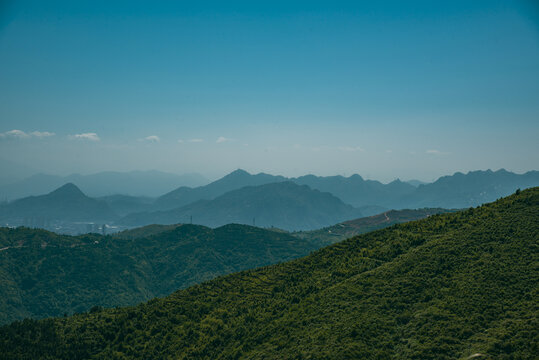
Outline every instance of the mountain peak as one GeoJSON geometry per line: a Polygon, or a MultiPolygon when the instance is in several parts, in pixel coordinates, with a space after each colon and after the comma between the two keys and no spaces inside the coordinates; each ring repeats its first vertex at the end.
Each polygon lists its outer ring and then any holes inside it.
{"type": "Polygon", "coordinates": [[[359,180],[360,181],[364,181],[363,177],[356,173],[356,174],[351,175],[349,178],[357,181],[359,180]]]}
{"type": "Polygon", "coordinates": [[[242,169],[238,169],[225,176],[227,178],[235,178],[249,176],[252,175],[246,171],[242,169]]]}
{"type": "Polygon", "coordinates": [[[85,194],[74,184],[70,182],[71,183],[67,183],[53,191],[48,195],[76,196],[85,196],[85,194]]]}

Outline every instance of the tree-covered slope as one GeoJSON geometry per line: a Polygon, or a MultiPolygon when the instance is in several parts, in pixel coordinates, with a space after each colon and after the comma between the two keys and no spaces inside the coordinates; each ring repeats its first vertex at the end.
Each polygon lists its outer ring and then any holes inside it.
{"type": "Polygon", "coordinates": [[[243,225],[229,225],[216,229],[193,225],[177,225],[158,232],[152,227],[117,235],[104,237],[94,234],[74,237],[58,235],[47,231],[23,228],[14,229],[0,228],[0,324],[27,317],[59,316],[87,310],[94,306],[108,307],[134,304],[159,296],[167,295],[178,289],[225,274],[237,271],[280,262],[308,254],[314,248],[309,242],[295,238],[289,235],[243,225]]]}
{"type": "Polygon", "coordinates": [[[492,359],[535,359],[538,352],[538,280],[539,188],[534,188],[485,206],[456,213],[432,216],[424,220],[397,225],[350,239],[325,248],[304,258],[277,265],[225,276],[134,307],[96,311],[67,318],[19,322],[0,328],[0,353],[9,358],[48,358],[159,359],[240,359],[457,359],[479,354],[492,359]]]}
{"type": "Polygon", "coordinates": [[[162,225],[154,224],[136,228],[125,230],[117,233],[111,234],[112,237],[126,239],[134,239],[151,236],[157,235],[174,229],[178,227],[184,225],[179,223],[178,224],[162,225]]]}
{"type": "Polygon", "coordinates": [[[382,229],[392,225],[410,221],[420,220],[433,215],[456,211],[438,208],[426,208],[422,209],[392,210],[380,213],[376,215],[350,220],[317,230],[296,232],[292,234],[296,237],[308,240],[319,247],[327,246],[354,236],[366,233],[372,231],[382,229]]]}

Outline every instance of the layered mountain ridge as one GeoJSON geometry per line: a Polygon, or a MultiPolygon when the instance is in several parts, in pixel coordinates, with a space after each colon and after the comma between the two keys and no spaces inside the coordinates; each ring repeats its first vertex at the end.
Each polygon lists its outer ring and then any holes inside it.
{"type": "MultiPolygon", "coordinates": [[[[97,198],[100,209],[92,211],[88,201],[69,213],[83,215],[77,217],[69,216],[59,220],[77,221],[90,223],[104,222],[119,229],[154,224],[194,223],[213,227],[232,222],[270,227],[274,226],[289,230],[312,230],[355,218],[383,213],[391,209],[406,209],[439,208],[454,209],[480,205],[507,195],[518,189],[523,189],[539,185],[539,171],[532,171],[519,175],[501,169],[497,171],[476,171],[465,174],[461,173],[443,177],[433,183],[413,185],[397,180],[387,184],[371,180],[364,180],[360,175],[320,177],[309,175],[291,179],[262,173],[253,175],[241,170],[237,170],[222,178],[207,185],[194,188],[181,187],[156,199],[123,195],[113,195],[97,198]],[[328,192],[331,196],[321,195],[328,192]]],[[[41,227],[44,222],[38,219],[57,219],[62,217],[57,204],[45,205],[54,198],[45,195],[17,200],[0,206],[0,223],[10,226],[28,225],[41,227]],[[37,204],[25,207],[20,204],[37,204]]],[[[95,225],[86,226],[65,224],[47,228],[56,231],[75,234],[87,231],[95,231],[95,225]]],[[[71,208],[67,199],[64,208],[71,208]]]]}

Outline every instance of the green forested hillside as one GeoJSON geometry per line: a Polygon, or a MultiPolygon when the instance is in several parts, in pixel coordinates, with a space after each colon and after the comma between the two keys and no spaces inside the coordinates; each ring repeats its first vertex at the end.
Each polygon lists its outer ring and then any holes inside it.
{"type": "Polygon", "coordinates": [[[539,243],[539,188],[534,188],[488,205],[456,213],[432,216],[424,220],[399,225],[355,237],[320,250],[307,257],[282,264],[225,276],[134,307],[94,311],[67,318],[19,322],[0,328],[0,355],[9,358],[83,359],[88,358],[117,359],[363,359],[453,359],[474,357],[496,359],[535,359],[538,353],[539,243]]]}
{"type": "Polygon", "coordinates": [[[156,235],[164,232],[172,230],[182,225],[183,224],[161,225],[157,224],[154,224],[122,231],[117,233],[111,234],[112,237],[126,239],[134,239],[156,235]]]}
{"type": "Polygon", "coordinates": [[[108,307],[135,304],[159,296],[167,295],[178,289],[228,273],[284,261],[307,254],[314,249],[310,242],[285,234],[248,226],[230,225],[215,229],[192,225],[177,225],[168,227],[149,227],[118,234],[114,237],[94,234],[74,237],[59,235],[42,230],[23,228],[14,229],[0,228],[0,324],[28,317],[39,318],[86,311],[95,305],[108,307]]]}
{"type": "Polygon", "coordinates": [[[387,227],[395,224],[422,219],[432,215],[450,212],[455,210],[450,210],[438,208],[426,208],[422,209],[391,210],[375,215],[347,221],[317,230],[296,232],[292,234],[299,238],[308,240],[319,247],[327,246],[351,237],[387,227]]]}

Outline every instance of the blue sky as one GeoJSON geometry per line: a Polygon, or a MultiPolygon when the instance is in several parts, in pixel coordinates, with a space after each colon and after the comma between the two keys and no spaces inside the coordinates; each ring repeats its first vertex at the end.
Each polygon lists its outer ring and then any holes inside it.
{"type": "Polygon", "coordinates": [[[358,173],[366,177],[388,181],[396,178],[429,180],[457,171],[504,168],[518,172],[539,168],[539,8],[531,1],[455,1],[444,3],[429,1],[331,2],[303,1],[299,2],[47,1],[12,1],[0,8],[0,157],[49,173],[95,172],[102,170],[156,169],[180,173],[197,171],[211,178],[239,168],[292,176],[310,173],[325,175],[358,173]]]}

